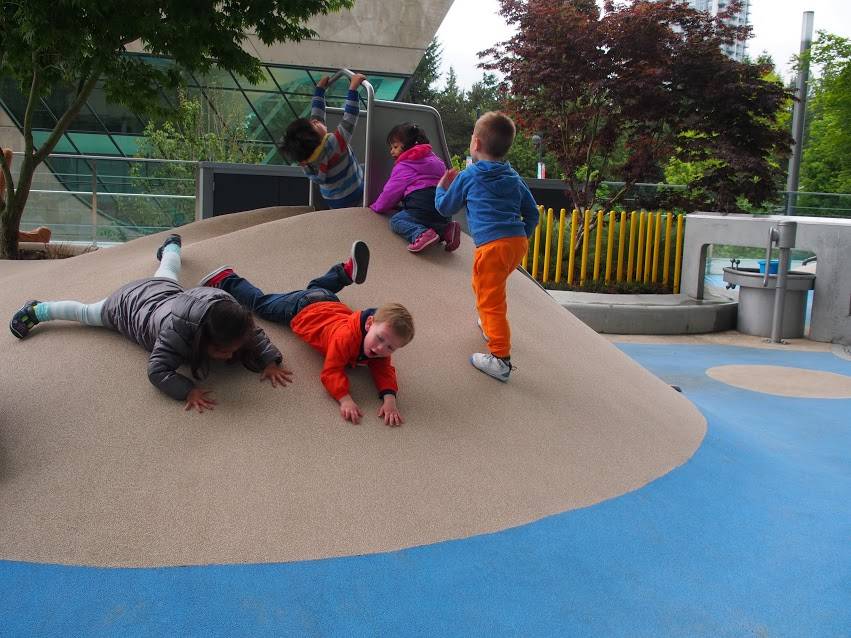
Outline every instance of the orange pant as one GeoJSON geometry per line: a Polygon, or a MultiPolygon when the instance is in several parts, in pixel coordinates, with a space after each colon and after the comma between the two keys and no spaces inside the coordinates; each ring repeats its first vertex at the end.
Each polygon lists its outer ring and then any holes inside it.
{"type": "Polygon", "coordinates": [[[528,241],[526,237],[510,237],[492,241],[477,248],[474,257],[472,280],[472,285],[476,300],[476,304],[483,330],[489,339],[488,345],[492,354],[499,357],[508,357],[510,353],[510,327],[507,319],[506,280],[522,261],[528,250],[528,241]]]}

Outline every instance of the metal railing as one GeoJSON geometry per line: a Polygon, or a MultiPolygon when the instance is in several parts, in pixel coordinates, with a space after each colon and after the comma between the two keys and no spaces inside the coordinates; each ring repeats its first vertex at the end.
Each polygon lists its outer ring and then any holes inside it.
{"type": "MultiPolygon", "coordinates": [[[[54,238],[66,241],[87,241],[96,246],[103,241],[122,241],[172,228],[194,220],[195,174],[197,162],[191,161],[93,155],[51,154],[37,170],[21,223],[23,230],[42,225],[50,227],[54,232],[54,238]]],[[[13,163],[13,178],[17,181],[17,163],[13,163]]]]}

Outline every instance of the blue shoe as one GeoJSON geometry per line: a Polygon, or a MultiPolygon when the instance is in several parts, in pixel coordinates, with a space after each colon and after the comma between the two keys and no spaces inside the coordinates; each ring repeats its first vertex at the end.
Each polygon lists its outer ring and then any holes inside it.
{"type": "Polygon", "coordinates": [[[161,246],[158,249],[156,255],[158,261],[161,261],[164,248],[171,244],[175,244],[178,246],[182,246],[182,237],[178,234],[170,234],[163,242],[161,246]]]}
{"type": "Polygon", "coordinates": [[[37,300],[30,300],[23,305],[14,315],[9,325],[11,333],[19,339],[23,339],[28,336],[33,327],[39,323],[35,311],[35,305],[39,303],[37,300]]]}

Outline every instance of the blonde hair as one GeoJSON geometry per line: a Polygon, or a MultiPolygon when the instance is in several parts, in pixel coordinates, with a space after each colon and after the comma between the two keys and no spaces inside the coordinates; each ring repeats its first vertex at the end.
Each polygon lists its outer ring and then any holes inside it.
{"type": "Polygon", "coordinates": [[[413,319],[409,311],[403,305],[396,303],[390,303],[381,306],[376,311],[374,317],[374,323],[387,323],[396,335],[407,345],[414,338],[414,326],[413,319]]]}
{"type": "Polygon", "coordinates": [[[482,141],[482,149],[486,154],[499,159],[504,158],[510,149],[515,137],[516,129],[513,120],[503,112],[491,111],[484,114],[476,121],[473,134],[482,141]]]}

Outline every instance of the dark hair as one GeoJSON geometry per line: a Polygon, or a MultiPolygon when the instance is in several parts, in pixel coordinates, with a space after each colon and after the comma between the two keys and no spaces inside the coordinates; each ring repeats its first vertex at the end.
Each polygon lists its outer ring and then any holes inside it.
{"type": "Polygon", "coordinates": [[[424,131],[420,126],[412,122],[404,122],[393,127],[388,134],[387,139],[387,144],[389,145],[396,141],[402,144],[403,150],[407,150],[418,144],[428,144],[429,140],[424,131]]]}
{"type": "Polygon", "coordinates": [[[190,365],[193,378],[200,379],[206,376],[209,370],[209,356],[207,350],[210,345],[219,346],[228,346],[246,338],[254,331],[255,326],[252,314],[238,303],[230,300],[224,299],[211,305],[204,316],[195,335],[192,348],[190,365]]]}
{"type": "Polygon", "coordinates": [[[277,144],[279,152],[286,158],[295,162],[302,162],[309,158],[324,138],[314,129],[310,119],[300,117],[289,124],[283,137],[277,144]]]}
{"type": "Polygon", "coordinates": [[[476,121],[473,134],[481,140],[483,150],[489,155],[496,158],[504,158],[510,149],[515,137],[515,125],[511,118],[503,112],[492,111],[484,114],[476,121]]]}

